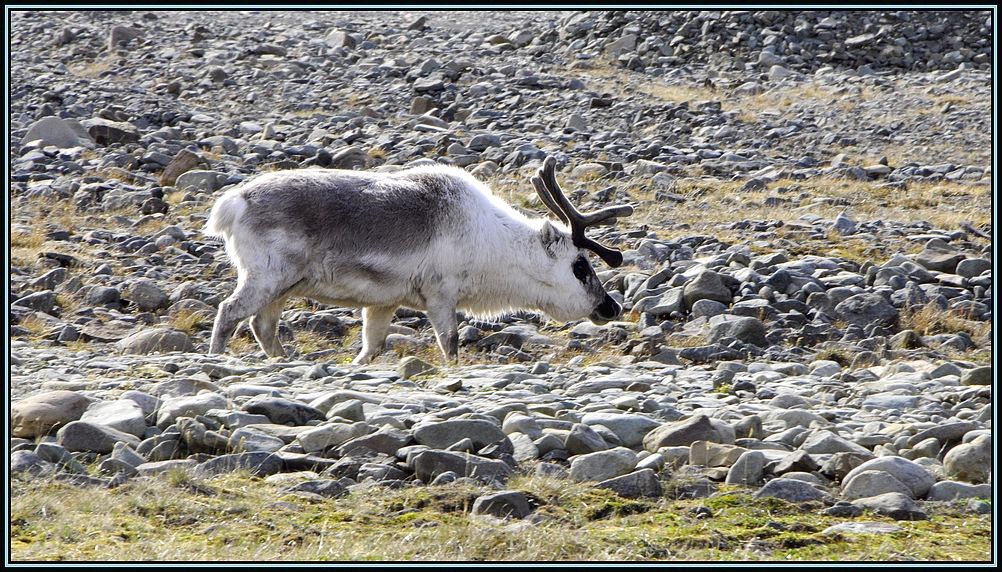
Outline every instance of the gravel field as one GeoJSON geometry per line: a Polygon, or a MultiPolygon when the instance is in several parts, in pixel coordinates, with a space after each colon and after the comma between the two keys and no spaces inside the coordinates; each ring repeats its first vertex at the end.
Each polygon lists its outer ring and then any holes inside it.
{"type": "Polygon", "coordinates": [[[843,535],[894,533],[895,521],[926,520],[947,502],[973,518],[992,513],[993,421],[993,22],[988,11],[349,12],[261,11],[169,12],[128,11],[10,12],[9,253],[9,468],[19,484],[64,481],[80,487],[113,488],[182,471],[199,478],[244,470],[261,477],[290,472],[281,494],[341,499],[376,489],[475,485],[481,491],[469,514],[550,527],[536,500],[507,484],[515,476],[537,475],[609,490],[626,499],[709,498],[734,490],[802,505],[804,517],[844,517],[843,535]],[[620,321],[559,323],[530,310],[494,319],[460,315],[460,365],[445,366],[424,313],[398,310],[385,352],[367,367],[349,364],[361,347],[359,310],[290,301],[279,325],[288,360],[267,359],[243,324],[224,355],[206,354],[216,308],[233,290],[237,278],[220,241],[202,234],[210,207],[224,190],[261,172],[309,167],[389,171],[435,162],[465,168],[515,207],[534,216],[546,216],[528,181],[547,156],[555,158],[559,182],[582,211],[628,202],[636,213],[596,232],[602,242],[624,251],[625,264],[615,270],[591,260],[608,291],[625,309],[620,321]]]}

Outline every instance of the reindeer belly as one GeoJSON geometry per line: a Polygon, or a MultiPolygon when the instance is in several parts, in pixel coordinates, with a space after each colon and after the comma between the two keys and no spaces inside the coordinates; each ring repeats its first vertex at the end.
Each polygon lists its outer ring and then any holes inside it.
{"type": "Polygon", "coordinates": [[[324,264],[319,268],[315,268],[294,290],[291,294],[313,298],[323,303],[348,307],[412,305],[420,302],[410,282],[385,261],[378,261],[362,258],[349,261],[340,261],[335,264],[324,264]]]}

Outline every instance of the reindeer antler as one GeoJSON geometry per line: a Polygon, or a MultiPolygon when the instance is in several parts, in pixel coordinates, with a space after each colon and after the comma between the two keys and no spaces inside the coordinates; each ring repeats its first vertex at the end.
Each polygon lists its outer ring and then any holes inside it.
{"type": "Polygon", "coordinates": [[[571,228],[573,243],[580,248],[591,250],[611,267],[618,267],[623,263],[623,257],[621,251],[608,248],[585,235],[586,228],[609,219],[630,216],[634,210],[631,205],[622,205],[604,208],[590,213],[581,213],[571,204],[558,185],[555,175],[555,158],[547,157],[538,173],[531,180],[541,200],[559,219],[571,228]]]}

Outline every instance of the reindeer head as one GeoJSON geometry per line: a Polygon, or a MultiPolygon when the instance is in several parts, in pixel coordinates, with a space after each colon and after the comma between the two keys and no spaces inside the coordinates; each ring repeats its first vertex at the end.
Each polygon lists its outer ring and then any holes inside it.
{"type": "Polygon", "coordinates": [[[587,314],[592,322],[600,325],[617,318],[623,308],[608,295],[588,260],[586,251],[591,251],[612,267],[619,267],[623,261],[622,252],[604,246],[584,235],[587,227],[612,219],[633,214],[633,207],[628,205],[613,206],[589,213],[581,213],[571,204],[558,185],[555,175],[555,159],[547,156],[542,167],[531,180],[540,198],[548,208],[570,231],[570,236],[546,222],[541,231],[541,240],[554,262],[553,273],[561,278],[560,283],[567,284],[569,290],[583,290],[584,297],[568,290],[561,308],[548,312],[558,319],[564,319],[560,313],[572,320],[587,314]],[[580,307],[571,310],[568,305],[580,306],[579,299],[589,306],[582,312],[580,307]]]}

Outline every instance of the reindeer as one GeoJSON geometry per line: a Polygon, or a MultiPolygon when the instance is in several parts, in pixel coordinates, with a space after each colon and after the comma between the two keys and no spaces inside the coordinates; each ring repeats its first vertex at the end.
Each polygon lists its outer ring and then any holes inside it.
{"type": "Polygon", "coordinates": [[[320,169],[291,170],[262,174],[223,193],[213,206],[205,234],[222,238],[238,276],[235,291],[220,304],[212,332],[209,354],[221,353],[239,322],[247,317],[256,340],[269,357],[287,356],[276,334],[282,309],[287,297],[308,297],[324,304],[363,308],[362,349],[352,363],[368,363],[382,352],[395,310],[400,306],[426,311],[446,362],[458,362],[457,308],[479,316],[494,316],[518,309],[538,310],[562,322],[587,317],[598,325],[616,319],[623,308],[606,293],[585,253],[591,251],[613,268],[623,264],[622,252],[604,246],[584,235],[587,227],[634,213],[630,205],[611,206],[586,215],[578,211],[559,188],[554,172],[555,160],[549,156],[531,181],[541,200],[561,222],[521,215],[466,171],[450,166],[426,166],[389,173],[320,169]]]}

